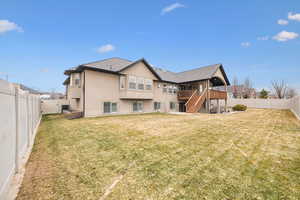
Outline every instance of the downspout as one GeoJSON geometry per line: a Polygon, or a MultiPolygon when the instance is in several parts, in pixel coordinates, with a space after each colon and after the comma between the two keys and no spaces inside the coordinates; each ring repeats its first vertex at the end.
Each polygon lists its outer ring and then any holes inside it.
{"type": "Polygon", "coordinates": [[[86,86],[85,81],[85,71],[83,71],[84,78],[83,85],[83,117],[85,117],[85,84],[86,86]]]}

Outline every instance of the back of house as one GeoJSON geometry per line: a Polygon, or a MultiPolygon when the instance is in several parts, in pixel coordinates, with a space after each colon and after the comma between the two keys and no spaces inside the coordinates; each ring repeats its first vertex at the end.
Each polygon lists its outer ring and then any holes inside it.
{"type": "Polygon", "coordinates": [[[66,96],[69,102],[71,111],[82,112],[85,117],[97,116],[111,114],[124,114],[146,112],[201,112],[211,112],[211,101],[215,100],[219,103],[219,99],[227,100],[226,86],[230,85],[222,64],[217,64],[176,73],[153,67],[144,59],[133,61],[120,58],[111,58],[104,60],[83,64],[65,71],[65,73],[68,77],[64,82],[66,89],[66,96]],[[216,86],[224,86],[225,91],[215,90],[216,86]]]}

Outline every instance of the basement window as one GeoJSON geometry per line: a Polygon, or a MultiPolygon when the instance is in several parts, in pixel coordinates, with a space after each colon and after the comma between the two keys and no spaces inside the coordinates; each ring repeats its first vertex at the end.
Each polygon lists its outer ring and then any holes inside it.
{"type": "Polygon", "coordinates": [[[154,102],[154,110],[156,111],[160,110],[161,106],[161,103],[159,102],[154,102]]]}
{"type": "Polygon", "coordinates": [[[104,102],[103,107],[103,113],[116,113],[117,111],[117,103],[113,102],[104,102]]]}
{"type": "Polygon", "coordinates": [[[133,102],[133,112],[142,112],[143,110],[143,103],[141,102],[133,102]]]}
{"type": "Polygon", "coordinates": [[[170,102],[170,110],[174,110],[175,108],[175,102],[170,102]]]}

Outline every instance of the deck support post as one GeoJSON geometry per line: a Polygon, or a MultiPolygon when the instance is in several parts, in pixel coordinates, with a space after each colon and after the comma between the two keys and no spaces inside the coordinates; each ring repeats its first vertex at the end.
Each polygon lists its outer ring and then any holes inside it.
{"type": "Polygon", "coordinates": [[[209,86],[209,80],[207,80],[207,85],[206,83],[207,91],[206,106],[207,113],[210,113],[210,101],[209,86]]]}
{"type": "Polygon", "coordinates": [[[227,111],[227,97],[225,100],[225,114],[227,111]]]}
{"type": "Polygon", "coordinates": [[[220,113],[220,103],[218,98],[217,101],[217,113],[220,113]]]}

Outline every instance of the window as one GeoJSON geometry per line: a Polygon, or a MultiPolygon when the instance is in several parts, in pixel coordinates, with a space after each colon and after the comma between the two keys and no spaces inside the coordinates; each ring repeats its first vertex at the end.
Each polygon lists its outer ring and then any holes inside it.
{"type": "Polygon", "coordinates": [[[80,86],[80,74],[79,73],[75,73],[74,76],[74,82],[75,86],[81,87],[80,86]]]}
{"type": "Polygon", "coordinates": [[[170,102],[170,109],[173,110],[175,109],[175,102],[170,102]]]}
{"type": "Polygon", "coordinates": [[[144,79],[139,77],[138,79],[137,77],[138,86],[139,91],[140,90],[144,90],[144,79]]]}
{"type": "Polygon", "coordinates": [[[173,86],[173,93],[176,94],[178,90],[178,87],[177,86],[173,86]]]}
{"type": "Polygon", "coordinates": [[[173,92],[173,88],[170,84],[170,86],[168,86],[168,93],[172,94],[173,92]]]}
{"type": "Polygon", "coordinates": [[[200,84],[199,88],[200,94],[203,90],[203,86],[201,85],[200,84]]]}
{"type": "Polygon", "coordinates": [[[147,79],[145,80],[146,90],[152,90],[152,80],[151,79],[147,79]]]}
{"type": "Polygon", "coordinates": [[[110,113],[110,102],[104,102],[104,107],[103,112],[106,113],[110,113]]]}
{"type": "Polygon", "coordinates": [[[136,89],[136,77],[134,76],[129,76],[129,89],[136,89]]]}
{"type": "Polygon", "coordinates": [[[116,113],[117,111],[117,103],[111,103],[111,111],[112,113],[116,113]]]}
{"type": "Polygon", "coordinates": [[[79,87],[80,87],[80,79],[75,79],[75,85],[79,87]]]}
{"type": "Polygon", "coordinates": [[[163,92],[166,93],[167,91],[167,84],[164,84],[163,87],[163,92]]]}
{"type": "Polygon", "coordinates": [[[160,110],[161,107],[161,103],[159,102],[154,102],[154,109],[155,111],[160,110]]]}
{"type": "Polygon", "coordinates": [[[143,103],[141,102],[133,102],[133,112],[142,112],[143,110],[143,103]]]}
{"type": "Polygon", "coordinates": [[[108,102],[104,102],[103,107],[103,112],[106,113],[116,113],[117,111],[117,103],[108,102]]]}
{"type": "Polygon", "coordinates": [[[126,81],[125,76],[120,76],[120,89],[125,89],[125,83],[126,81]]]}

